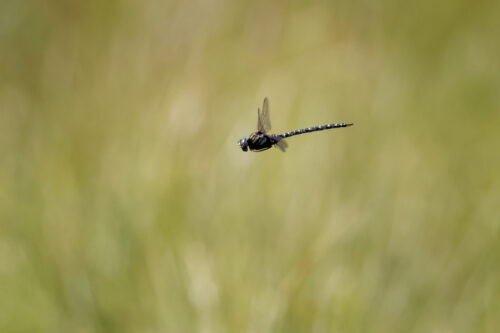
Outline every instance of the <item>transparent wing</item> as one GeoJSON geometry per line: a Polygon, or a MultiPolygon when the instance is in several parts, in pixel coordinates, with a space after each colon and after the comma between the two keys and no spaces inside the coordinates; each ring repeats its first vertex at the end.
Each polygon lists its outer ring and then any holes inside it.
{"type": "Polygon", "coordinates": [[[266,133],[271,130],[270,116],[269,113],[269,103],[267,97],[264,100],[263,104],[262,113],[259,108],[258,111],[258,123],[257,127],[258,131],[263,132],[261,133],[266,133]]]}
{"type": "Polygon", "coordinates": [[[283,152],[285,152],[285,151],[288,146],[287,142],[283,139],[279,141],[274,145],[278,148],[283,152]]]}

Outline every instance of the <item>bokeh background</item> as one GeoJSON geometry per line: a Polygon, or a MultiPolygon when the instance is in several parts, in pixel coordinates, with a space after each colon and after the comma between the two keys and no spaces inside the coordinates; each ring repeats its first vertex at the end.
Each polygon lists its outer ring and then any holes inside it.
{"type": "Polygon", "coordinates": [[[0,332],[496,332],[500,324],[500,112],[500,2],[492,0],[476,1],[248,1],[205,0],[183,1],[34,1],[2,0],[0,10],[0,332]],[[256,129],[257,108],[268,95],[275,133],[332,122],[354,122],[356,126],[290,138],[288,152],[243,153],[235,142],[256,129]]]}

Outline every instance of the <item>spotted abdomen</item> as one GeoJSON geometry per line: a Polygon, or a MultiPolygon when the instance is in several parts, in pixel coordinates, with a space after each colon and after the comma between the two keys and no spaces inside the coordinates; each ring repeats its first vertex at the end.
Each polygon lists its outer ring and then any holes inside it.
{"type": "Polygon", "coordinates": [[[290,137],[296,135],[312,132],[342,127],[347,127],[353,125],[351,122],[350,124],[344,123],[332,123],[334,124],[329,124],[318,126],[311,127],[297,130],[288,132],[281,135],[281,137],[285,138],[290,137]]]}

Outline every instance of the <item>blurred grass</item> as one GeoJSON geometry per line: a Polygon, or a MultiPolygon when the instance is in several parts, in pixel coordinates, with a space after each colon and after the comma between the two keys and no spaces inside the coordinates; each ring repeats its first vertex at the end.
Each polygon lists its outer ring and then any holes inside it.
{"type": "Polygon", "coordinates": [[[353,2],[345,1],[284,2],[174,1],[41,2],[7,0],[0,3],[0,332],[360,332],[495,332],[500,323],[499,166],[500,46],[498,42],[500,5],[494,1],[353,2]],[[242,153],[235,142],[255,129],[256,111],[264,96],[270,96],[272,120],[276,133],[336,121],[355,122],[354,127],[289,139],[289,152],[242,153]]]}

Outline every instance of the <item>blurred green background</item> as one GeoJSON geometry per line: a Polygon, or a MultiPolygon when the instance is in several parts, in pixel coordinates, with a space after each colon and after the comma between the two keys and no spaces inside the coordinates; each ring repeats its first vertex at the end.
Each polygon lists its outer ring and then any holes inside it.
{"type": "Polygon", "coordinates": [[[500,3],[496,1],[322,1],[242,2],[219,0],[169,1],[36,1],[2,0],[0,10],[0,332],[496,332],[500,324],[500,132],[500,3]],[[265,96],[269,96],[274,133],[333,122],[354,122],[356,126],[290,138],[288,152],[243,153],[235,142],[255,130],[257,111],[265,96]]]}

